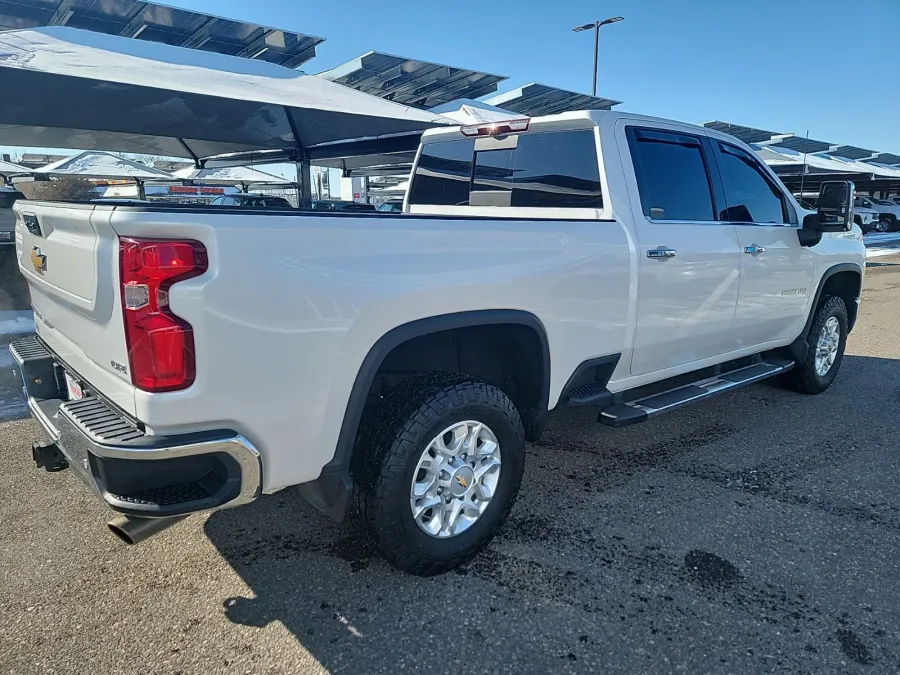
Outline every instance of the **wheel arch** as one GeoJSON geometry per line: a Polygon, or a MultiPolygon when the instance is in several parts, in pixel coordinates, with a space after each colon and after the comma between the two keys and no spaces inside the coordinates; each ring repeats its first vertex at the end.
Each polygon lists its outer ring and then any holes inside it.
{"type": "Polygon", "coordinates": [[[807,341],[817,309],[824,295],[837,295],[844,300],[848,314],[848,332],[852,330],[858,314],[858,301],[862,287],[863,269],[855,263],[838,263],[826,269],[819,280],[815,294],[802,332],[788,348],[791,357],[798,362],[802,362],[806,360],[809,347],[807,341]]]}
{"type": "Polygon", "coordinates": [[[343,520],[348,513],[352,484],[350,465],[369,393],[382,366],[391,353],[399,347],[416,339],[460,329],[497,326],[521,326],[534,332],[537,338],[541,362],[538,406],[545,414],[548,408],[550,388],[550,347],[545,327],[538,317],[526,310],[477,310],[440,315],[414,320],[396,327],[384,334],[372,345],[359,368],[348,398],[333,458],[323,469],[319,479],[302,485],[301,492],[315,506],[336,520],[343,520]]]}

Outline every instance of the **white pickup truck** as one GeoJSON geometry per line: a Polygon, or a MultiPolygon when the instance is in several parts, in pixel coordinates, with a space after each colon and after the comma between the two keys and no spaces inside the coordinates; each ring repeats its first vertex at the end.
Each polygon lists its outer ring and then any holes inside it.
{"type": "Polygon", "coordinates": [[[19,202],[16,242],[21,270],[30,285],[37,334],[12,344],[32,412],[46,436],[32,448],[36,463],[49,469],[71,468],[120,516],[110,528],[132,544],[192,513],[245,504],[269,491],[297,484],[314,505],[339,520],[358,510],[382,553],[394,566],[418,574],[435,574],[468,559],[487,542],[511,509],[523,475],[526,441],[539,438],[548,411],[565,406],[596,405],[600,423],[616,428],[777,374],[794,390],[815,395],[832,385],[856,317],[865,263],[862,235],[852,222],[853,184],[824,183],[816,212],[809,215],[745,144],[710,129],[624,113],[595,111],[425,132],[402,213],[355,213],[137,204],[19,202]]]}

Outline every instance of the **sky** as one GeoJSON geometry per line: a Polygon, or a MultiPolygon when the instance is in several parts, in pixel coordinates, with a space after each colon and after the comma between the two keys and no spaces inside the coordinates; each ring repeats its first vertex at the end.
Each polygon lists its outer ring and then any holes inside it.
{"type": "Polygon", "coordinates": [[[325,3],[302,0],[162,0],[167,4],[326,38],[316,58],[301,67],[310,74],[329,69],[372,50],[510,76],[498,86],[500,92],[533,82],[590,93],[593,62],[593,32],[572,33],[571,27],[619,15],[626,20],[601,28],[597,94],[624,102],[620,109],[696,123],[717,120],[813,138],[900,154],[900,0],[580,0],[506,0],[460,3],[428,1],[393,3],[353,0],[325,3]]]}

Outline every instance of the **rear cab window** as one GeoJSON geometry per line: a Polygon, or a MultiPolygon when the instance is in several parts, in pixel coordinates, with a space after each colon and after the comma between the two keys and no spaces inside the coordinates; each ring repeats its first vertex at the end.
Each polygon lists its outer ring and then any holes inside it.
{"type": "Polygon", "coordinates": [[[415,169],[408,198],[411,212],[480,215],[495,217],[517,217],[587,219],[597,220],[604,207],[603,185],[595,129],[591,127],[572,129],[536,129],[494,137],[484,136],[425,142],[415,169]]]}

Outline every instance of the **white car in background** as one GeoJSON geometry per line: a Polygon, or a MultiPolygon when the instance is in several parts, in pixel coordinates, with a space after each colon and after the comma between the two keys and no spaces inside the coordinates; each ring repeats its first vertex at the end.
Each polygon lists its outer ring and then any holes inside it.
{"type": "Polygon", "coordinates": [[[0,246],[13,244],[15,241],[15,229],[16,219],[15,214],[12,209],[15,202],[25,198],[23,194],[17,190],[0,185],[0,246]]]}
{"type": "Polygon", "coordinates": [[[891,201],[867,196],[857,195],[854,201],[854,208],[856,212],[861,208],[871,209],[879,214],[879,224],[878,231],[888,231],[897,230],[900,223],[900,206],[891,201]]]}
{"type": "MultiPolygon", "coordinates": [[[[882,220],[880,212],[872,208],[860,205],[858,198],[854,200],[854,212],[853,217],[854,221],[864,233],[877,232],[888,232],[890,224],[888,220],[882,220]]],[[[818,204],[818,193],[794,194],[803,208],[810,211],[816,211],[818,204]]]]}

